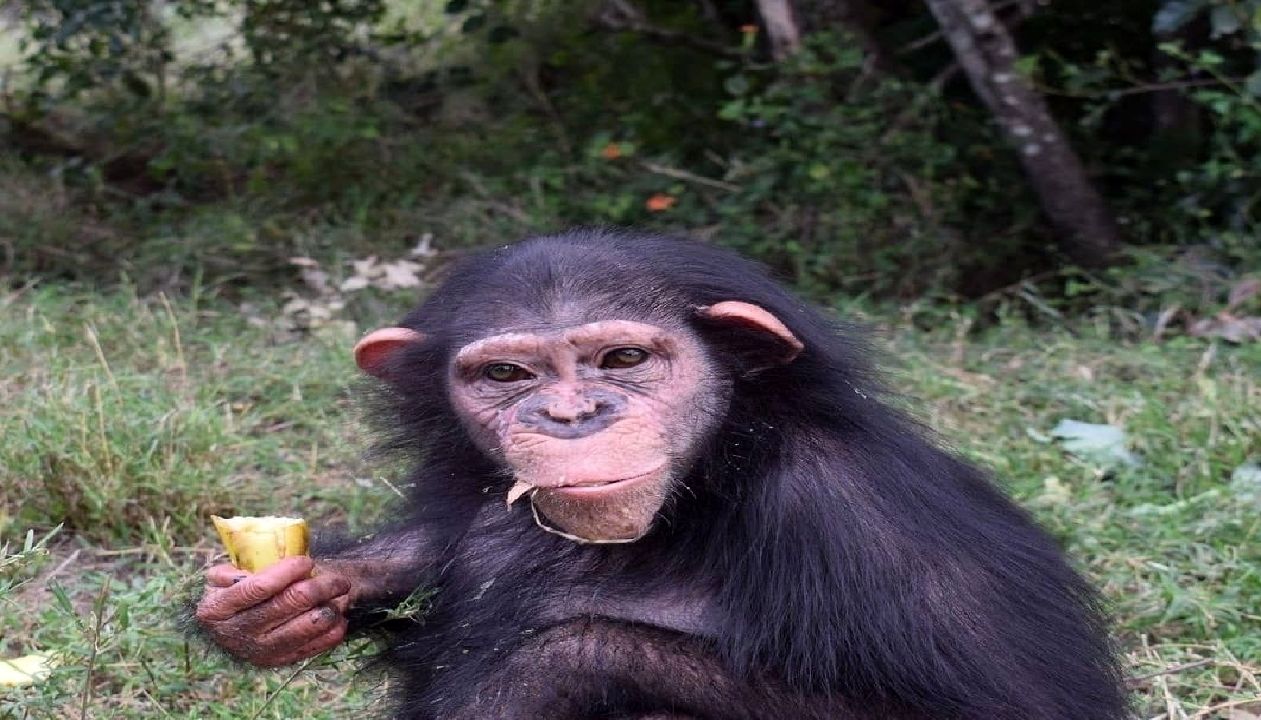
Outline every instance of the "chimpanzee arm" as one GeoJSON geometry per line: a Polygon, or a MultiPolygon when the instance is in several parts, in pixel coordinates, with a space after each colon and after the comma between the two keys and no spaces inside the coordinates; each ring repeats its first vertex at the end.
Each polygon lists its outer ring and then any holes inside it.
{"type": "Polygon", "coordinates": [[[354,589],[354,605],[356,609],[369,610],[391,607],[404,599],[420,586],[432,584],[437,565],[439,552],[433,539],[425,529],[405,525],[383,529],[367,537],[352,541],[338,538],[317,540],[313,553],[318,566],[337,573],[347,578],[354,589]]]}
{"type": "MultiPolygon", "coordinates": [[[[674,720],[759,720],[777,718],[852,720],[864,717],[847,710],[837,698],[806,698],[785,688],[777,681],[756,676],[740,676],[729,670],[703,641],[687,635],[648,626],[591,618],[571,621],[548,629],[480,676],[485,679],[466,695],[462,705],[442,714],[452,720],[478,720],[491,717],[507,720],[534,720],[543,716],[555,720],[583,720],[594,717],[640,720],[667,718],[674,720]]],[[[900,718],[896,713],[884,713],[881,718],[900,718]]]]}

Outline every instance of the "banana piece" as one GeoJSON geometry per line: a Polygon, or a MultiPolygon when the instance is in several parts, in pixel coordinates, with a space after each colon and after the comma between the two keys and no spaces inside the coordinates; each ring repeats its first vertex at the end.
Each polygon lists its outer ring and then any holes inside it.
{"type": "Polygon", "coordinates": [[[309,534],[305,521],[301,518],[279,517],[241,517],[223,518],[212,515],[212,520],[233,565],[238,568],[252,573],[260,571],[286,557],[307,555],[309,534]]]}
{"type": "Polygon", "coordinates": [[[6,659],[0,659],[0,688],[21,686],[31,684],[43,679],[52,670],[54,663],[48,656],[41,654],[31,654],[22,657],[6,659]]]}

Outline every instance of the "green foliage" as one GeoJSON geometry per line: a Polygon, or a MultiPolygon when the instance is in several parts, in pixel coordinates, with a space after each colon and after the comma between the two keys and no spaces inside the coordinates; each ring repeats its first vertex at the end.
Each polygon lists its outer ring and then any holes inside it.
{"type": "MultiPolygon", "coordinates": [[[[961,154],[969,146],[944,144],[937,138],[948,129],[947,109],[941,99],[915,84],[888,79],[873,83],[866,74],[864,57],[849,38],[818,35],[785,67],[732,67],[724,85],[730,96],[719,108],[719,117],[738,127],[742,138],[727,153],[725,178],[739,187],[713,204],[713,219],[723,225],[725,241],[780,268],[807,290],[880,295],[915,295],[934,287],[956,287],[956,273],[976,265],[983,255],[970,250],[963,217],[970,213],[974,229],[984,227],[983,213],[966,212],[968,195],[980,189],[983,182],[967,175],[961,154]]],[[[1003,255],[998,242],[985,245],[989,258],[1003,255]]]]}
{"type": "MultiPolygon", "coordinates": [[[[28,6],[27,84],[18,84],[14,136],[36,149],[34,162],[0,183],[52,189],[46,197],[24,190],[21,204],[2,197],[0,269],[110,282],[125,273],[144,286],[182,287],[199,275],[218,285],[283,277],[294,253],[325,258],[401,250],[420,232],[435,232],[445,248],[578,223],[634,224],[695,233],[753,254],[817,297],[840,293],[904,298],[983,294],[1056,266],[1051,238],[1014,156],[961,81],[946,82],[939,42],[897,58],[906,66],[880,74],[850,36],[815,32],[800,55],[778,66],[764,61],[764,41],[734,6],[708,17],[697,3],[641,2],[641,20],[672,40],[656,43],[640,32],[591,31],[591,16],[570,2],[477,0],[421,5],[359,0],[319,3],[182,0],[160,6],[99,0],[41,0],[28,6]]],[[[1047,92],[1135,245],[1206,245],[1234,263],[1258,228],[1257,0],[1119,1],[1062,0],[1021,25],[1022,68],[1047,92]],[[1181,92],[1193,104],[1185,122],[1155,128],[1152,107],[1157,93],[1181,92]]],[[[884,32],[927,32],[932,18],[908,10],[884,32]]]]}
{"type": "Polygon", "coordinates": [[[1261,127],[1261,3],[1256,0],[1161,0],[1153,13],[1148,2],[1089,3],[1069,0],[1062,13],[1042,13],[1031,22],[1032,50],[1026,60],[1043,89],[1051,95],[1062,118],[1081,120],[1070,124],[1078,149],[1093,159],[1114,207],[1135,244],[1204,244],[1231,256],[1254,239],[1261,225],[1257,204],[1261,201],[1258,132],[1261,127]]]}
{"type": "MultiPolygon", "coordinates": [[[[27,64],[34,77],[34,89],[29,98],[36,103],[49,102],[55,92],[58,100],[73,99],[89,91],[119,95],[133,107],[143,104],[165,91],[160,87],[165,69],[173,58],[169,49],[171,32],[152,4],[125,0],[36,0],[22,5],[23,14],[30,25],[30,33],[23,39],[22,50],[27,52],[27,64]]],[[[203,3],[196,0],[180,6],[190,11],[203,3]]]]}
{"type": "Polygon", "coordinates": [[[384,17],[387,7],[385,0],[325,0],[315,3],[304,0],[253,0],[245,2],[240,27],[241,37],[255,66],[273,70],[279,66],[292,70],[300,63],[316,63],[320,66],[341,61],[359,47],[356,36],[362,28],[372,26],[384,17]]]}
{"type": "MultiPolygon", "coordinates": [[[[1261,60],[1256,63],[1254,72],[1242,81],[1232,79],[1225,60],[1210,49],[1191,54],[1175,44],[1166,44],[1161,49],[1188,63],[1191,67],[1220,81],[1218,85],[1197,89],[1190,96],[1210,112],[1213,119],[1204,159],[1195,167],[1179,173],[1178,180],[1184,194],[1179,207],[1208,232],[1220,232],[1238,239],[1254,237],[1261,224],[1261,60]]],[[[1261,58],[1261,19],[1249,42],[1257,57],[1261,58]]],[[[1261,3],[1257,3],[1258,18],[1261,18],[1261,3]]]]}

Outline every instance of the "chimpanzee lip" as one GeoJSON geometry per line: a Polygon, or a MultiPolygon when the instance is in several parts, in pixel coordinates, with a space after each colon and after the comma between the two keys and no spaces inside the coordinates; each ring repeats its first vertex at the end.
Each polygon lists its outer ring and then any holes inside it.
{"type": "Polygon", "coordinates": [[[593,498],[603,495],[622,491],[650,478],[659,476],[665,465],[661,465],[649,471],[625,478],[606,481],[597,481],[539,489],[567,496],[593,498]]]}

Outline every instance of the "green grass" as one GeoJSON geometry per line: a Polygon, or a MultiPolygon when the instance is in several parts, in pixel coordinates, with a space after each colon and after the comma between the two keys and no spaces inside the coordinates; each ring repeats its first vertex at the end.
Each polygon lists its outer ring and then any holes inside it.
{"type": "Polygon", "coordinates": [[[193,299],[174,306],[160,297],[143,300],[123,292],[101,297],[36,287],[1,303],[0,362],[6,373],[0,385],[0,433],[0,485],[18,490],[0,499],[0,516],[24,528],[63,525],[79,537],[99,543],[123,543],[164,536],[182,544],[202,536],[206,516],[260,507],[317,507],[316,515],[338,514],[355,523],[366,502],[346,490],[357,469],[354,424],[347,421],[347,384],[354,376],[347,349],[354,338],[354,328],[331,325],[328,333],[306,337],[258,317],[252,324],[226,302],[201,305],[193,299]]]}
{"type": "MultiPolygon", "coordinates": [[[[278,303],[259,301],[251,319],[219,298],[144,299],[126,291],[99,293],[37,286],[0,299],[0,539],[9,544],[0,559],[0,658],[40,651],[55,654],[60,665],[45,682],[0,694],[0,718],[342,718],[369,706],[374,679],[352,672],[365,645],[351,645],[301,670],[257,671],[233,666],[182,635],[173,610],[217,549],[207,517],[211,512],[299,512],[316,521],[366,526],[391,491],[359,458],[369,441],[357,424],[347,389],[354,376],[347,352],[357,329],[336,324],[309,334],[289,331],[278,303]],[[27,529],[37,538],[60,523],[65,527],[44,547],[21,552],[27,529]]],[[[1186,340],[1121,344],[1088,327],[1035,330],[1011,321],[975,337],[946,324],[932,332],[885,326],[895,384],[945,440],[994,471],[1008,489],[1064,541],[1113,607],[1136,693],[1144,718],[1227,718],[1231,706],[1256,710],[1261,691],[1261,493],[1229,480],[1234,470],[1261,453],[1261,344],[1236,347],[1186,340]],[[1069,456],[1045,436],[1065,418],[1124,426],[1143,465],[1111,473],[1069,456]]]]}

